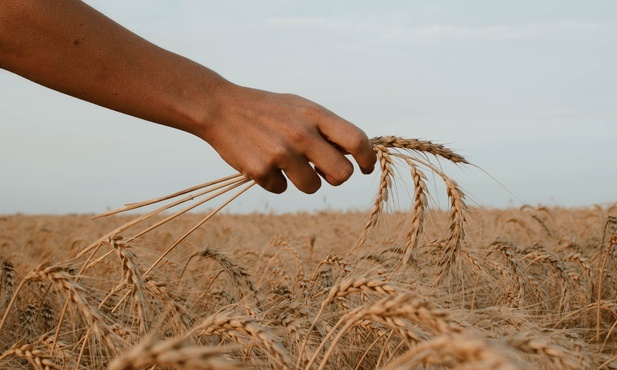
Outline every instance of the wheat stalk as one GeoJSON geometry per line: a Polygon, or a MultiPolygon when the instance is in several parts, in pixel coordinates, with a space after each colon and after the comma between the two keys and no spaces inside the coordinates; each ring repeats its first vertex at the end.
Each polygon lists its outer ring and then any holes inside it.
{"type": "MultiPolygon", "coordinates": [[[[78,254],[77,257],[82,257],[87,253],[95,250],[110,237],[113,235],[120,234],[128,229],[169,209],[207,194],[214,192],[214,194],[199,202],[199,206],[225,193],[235,189],[241,185],[249,183],[249,185],[237,193],[221,206],[214,213],[218,212],[222,208],[251,187],[254,183],[240,175],[232,175],[180,191],[170,195],[143,202],[135,203],[123,208],[100,215],[98,218],[108,216],[158,203],[200,189],[206,189],[161,207],[134,219],[129,222],[118,227],[92,243],[78,254]]],[[[192,206],[175,213],[168,217],[162,222],[156,223],[156,228],[196,207],[192,206]]],[[[153,230],[153,228],[148,228],[132,238],[140,236],[149,231],[153,230]]],[[[198,225],[198,226],[209,219],[209,217],[198,225]]],[[[195,230],[190,230],[189,234],[195,230]]]]}

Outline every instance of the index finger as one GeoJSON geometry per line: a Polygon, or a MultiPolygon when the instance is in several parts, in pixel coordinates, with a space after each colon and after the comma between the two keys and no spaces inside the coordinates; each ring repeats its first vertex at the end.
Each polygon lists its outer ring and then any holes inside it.
{"type": "Polygon", "coordinates": [[[372,145],[367,135],[361,129],[349,122],[331,112],[327,111],[326,115],[323,119],[318,121],[318,127],[321,133],[333,146],[337,147],[345,153],[352,155],[364,174],[368,174],[373,171],[376,161],[376,155],[372,145]]]}

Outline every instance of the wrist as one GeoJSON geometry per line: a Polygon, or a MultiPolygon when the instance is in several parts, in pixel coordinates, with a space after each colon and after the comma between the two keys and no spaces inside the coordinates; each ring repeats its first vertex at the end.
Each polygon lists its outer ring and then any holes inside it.
{"type": "Polygon", "coordinates": [[[200,66],[206,72],[200,71],[200,78],[194,78],[194,74],[190,79],[190,83],[186,84],[185,86],[174,99],[177,103],[174,109],[178,118],[176,121],[168,125],[194,135],[202,139],[211,144],[214,133],[216,129],[216,125],[223,119],[225,110],[229,108],[231,98],[237,86],[216,73],[204,67],[200,66]]]}

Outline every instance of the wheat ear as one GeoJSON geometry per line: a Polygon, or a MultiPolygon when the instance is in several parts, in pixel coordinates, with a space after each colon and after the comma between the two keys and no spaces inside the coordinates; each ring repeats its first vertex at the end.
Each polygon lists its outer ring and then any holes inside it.
{"type": "Polygon", "coordinates": [[[482,370],[523,370],[522,367],[517,366],[515,362],[508,357],[508,353],[500,346],[492,344],[481,338],[467,334],[456,334],[452,335],[443,335],[424,342],[420,343],[381,370],[396,370],[413,369],[419,367],[437,367],[460,368],[482,370]]]}
{"type": "Polygon", "coordinates": [[[190,261],[195,257],[206,258],[210,258],[219,263],[233,280],[236,285],[243,287],[249,290],[258,302],[259,300],[259,291],[254,282],[250,274],[243,268],[232,261],[229,257],[215,249],[208,247],[191,255],[180,275],[182,277],[190,261]]]}
{"type": "Polygon", "coordinates": [[[277,364],[277,368],[282,369],[289,369],[291,362],[288,354],[285,348],[280,344],[281,340],[256,320],[252,318],[243,316],[235,316],[229,313],[222,312],[209,316],[191,330],[190,332],[197,336],[213,335],[226,335],[233,339],[238,340],[238,335],[254,341],[267,353],[270,360],[277,364]]]}
{"type": "Polygon", "coordinates": [[[393,283],[381,277],[351,277],[342,280],[330,288],[327,296],[322,302],[319,310],[315,316],[310,326],[302,344],[296,367],[299,367],[299,361],[301,361],[303,353],[308,342],[309,336],[328,304],[334,300],[340,298],[356,293],[376,293],[385,295],[392,294],[402,289],[395,283],[393,283]]]}
{"type": "Polygon", "coordinates": [[[375,137],[370,140],[373,145],[380,145],[386,147],[398,148],[419,153],[429,153],[435,156],[443,158],[454,163],[470,164],[463,156],[457,154],[440,144],[438,144],[428,141],[417,139],[404,138],[392,136],[381,136],[379,137],[375,137]]]}
{"type": "Polygon", "coordinates": [[[17,343],[0,355],[0,360],[2,360],[9,356],[14,356],[22,359],[28,362],[35,370],[59,370],[62,369],[51,360],[55,357],[48,353],[39,349],[34,348],[34,346],[30,344],[23,344],[21,345],[17,343]]]}
{"type": "Polygon", "coordinates": [[[543,338],[538,337],[531,333],[527,332],[521,332],[513,336],[506,338],[506,343],[520,352],[539,356],[547,358],[560,369],[569,370],[580,369],[581,365],[576,355],[562,347],[548,343],[548,341],[543,338]]]}
{"type": "Polygon", "coordinates": [[[229,360],[224,358],[224,353],[231,351],[234,347],[208,347],[191,345],[186,336],[168,339],[163,341],[156,341],[154,336],[149,335],[137,345],[127,352],[116,358],[109,365],[108,370],[135,370],[142,369],[147,366],[151,368],[165,367],[174,368],[196,369],[201,370],[234,370],[242,368],[238,364],[229,360]]]}
{"type": "Polygon", "coordinates": [[[358,322],[362,320],[369,320],[388,324],[389,326],[403,328],[407,326],[400,320],[407,320],[421,327],[425,327],[431,331],[440,334],[461,332],[460,326],[444,311],[432,306],[428,302],[409,292],[395,294],[391,294],[380,300],[372,303],[364,307],[360,307],[341,317],[337,323],[322,341],[315,353],[305,368],[310,370],[318,355],[338,328],[343,326],[336,336],[332,341],[322,359],[319,370],[324,368],[328,359],[336,345],[347,331],[358,322]]]}
{"type": "Polygon", "coordinates": [[[388,150],[384,145],[374,144],[374,148],[376,152],[378,161],[380,168],[380,178],[379,187],[372,210],[366,223],[358,244],[359,248],[365,246],[370,232],[376,225],[379,217],[383,210],[384,206],[388,200],[392,185],[392,179],[394,175],[392,159],[388,150]]]}
{"type": "Polygon", "coordinates": [[[401,266],[406,266],[412,257],[412,253],[417,246],[420,235],[422,234],[425,211],[427,206],[427,195],[428,193],[425,182],[426,178],[424,174],[413,161],[407,158],[406,161],[411,170],[411,175],[414,186],[414,198],[411,221],[409,230],[406,236],[406,242],[401,263],[401,266]]]}

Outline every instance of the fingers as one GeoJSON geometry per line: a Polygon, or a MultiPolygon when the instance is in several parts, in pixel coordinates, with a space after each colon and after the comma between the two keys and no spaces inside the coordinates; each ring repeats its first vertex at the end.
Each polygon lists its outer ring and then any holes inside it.
{"type": "Polygon", "coordinates": [[[283,193],[287,187],[286,177],[301,191],[308,194],[316,192],[321,186],[321,178],[334,186],[340,185],[349,179],[355,168],[346,154],[353,156],[363,173],[369,173],[373,171],[376,161],[376,155],[368,138],[362,130],[319,105],[298,96],[283,94],[276,94],[250,89],[242,91],[248,95],[239,101],[234,100],[233,109],[227,118],[227,126],[214,125],[226,128],[207,132],[213,145],[227,162],[268,191],[275,193],[283,193]],[[237,134],[230,138],[229,132],[237,134]]]}
{"type": "MultiPolygon", "coordinates": [[[[275,171],[267,177],[267,180],[263,186],[267,190],[273,193],[280,194],[284,192],[287,188],[287,182],[284,175],[279,171],[275,171]]],[[[257,183],[260,185],[262,184],[257,183]]]]}
{"type": "Polygon", "coordinates": [[[278,149],[273,149],[266,157],[271,159],[264,161],[253,158],[249,163],[247,169],[241,172],[247,177],[251,179],[266,190],[278,194],[284,192],[287,188],[287,182],[283,172],[296,188],[305,193],[311,194],[317,191],[321,185],[321,181],[315,170],[304,155],[300,155],[288,148],[282,146],[278,149]]]}
{"type": "Polygon", "coordinates": [[[278,194],[283,193],[287,188],[287,182],[285,177],[280,170],[273,169],[268,171],[263,172],[257,171],[243,171],[244,176],[252,180],[266,190],[273,193],[278,194]]]}
{"type": "Polygon", "coordinates": [[[344,156],[342,152],[329,142],[322,140],[320,144],[313,146],[309,152],[308,156],[315,165],[317,173],[323,177],[328,183],[334,186],[340,185],[349,179],[353,173],[353,164],[344,156]]]}
{"type": "Polygon", "coordinates": [[[363,173],[367,174],[373,172],[376,161],[376,155],[368,138],[364,132],[357,127],[323,108],[317,110],[318,114],[313,116],[314,130],[295,132],[285,146],[285,154],[279,152],[275,157],[280,160],[275,161],[277,169],[282,170],[297,188],[304,193],[311,194],[317,191],[321,185],[320,176],[333,186],[340,185],[349,179],[354,171],[353,164],[344,155],[349,154],[353,156],[363,173]],[[311,167],[312,162],[316,168],[311,167]]]}
{"type": "MultiPolygon", "coordinates": [[[[292,165],[287,167],[284,171],[291,182],[301,191],[307,194],[314,194],[321,186],[321,181],[315,169],[305,160],[296,162],[292,165]]],[[[283,193],[287,188],[287,182],[281,170],[275,170],[261,175],[244,173],[245,176],[254,180],[259,185],[267,191],[278,194],[283,193]]]]}
{"type": "Polygon", "coordinates": [[[315,193],[321,187],[321,181],[316,171],[305,158],[296,156],[294,159],[292,165],[283,169],[286,175],[299,190],[307,194],[315,193]]]}
{"type": "MultiPolygon", "coordinates": [[[[323,113],[324,117],[318,121],[318,127],[321,133],[332,143],[331,147],[337,146],[346,153],[352,155],[363,173],[366,174],[372,173],[376,162],[376,155],[368,138],[362,130],[349,122],[337,116],[333,113],[326,110],[323,113]]],[[[319,167],[323,170],[325,168],[319,167]]]]}

